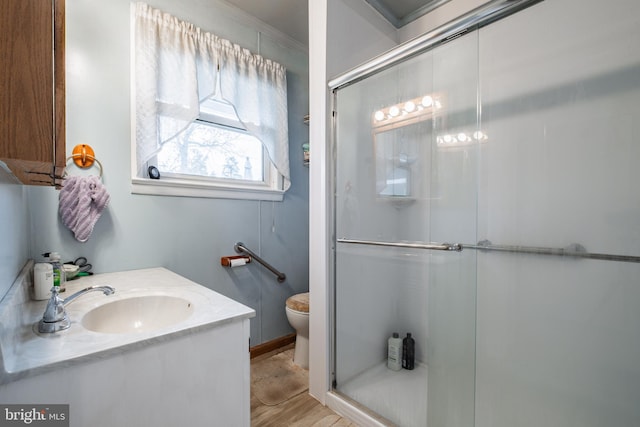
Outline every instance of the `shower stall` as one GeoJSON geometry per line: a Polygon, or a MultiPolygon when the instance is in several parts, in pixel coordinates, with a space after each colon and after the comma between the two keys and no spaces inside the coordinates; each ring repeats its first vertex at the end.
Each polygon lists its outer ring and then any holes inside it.
{"type": "Polygon", "coordinates": [[[333,201],[334,247],[332,393],[383,424],[430,427],[467,426],[497,427],[528,426],[640,426],[640,4],[635,1],[493,1],[448,25],[385,54],[333,80],[333,201]],[[395,332],[415,338],[415,369],[394,371],[387,368],[387,339],[395,332]]]}

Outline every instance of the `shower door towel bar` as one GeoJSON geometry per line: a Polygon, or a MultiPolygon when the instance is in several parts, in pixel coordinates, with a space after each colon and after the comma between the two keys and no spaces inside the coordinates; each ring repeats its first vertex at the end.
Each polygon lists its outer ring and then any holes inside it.
{"type": "Polygon", "coordinates": [[[241,242],[237,242],[234,246],[235,251],[240,254],[244,253],[248,255],[254,259],[277,276],[278,282],[284,282],[286,279],[286,275],[275,268],[259,256],[249,249],[241,242]]]}
{"type": "Polygon", "coordinates": [[[415,249],[419,249],[461,252],[464,248],[485,251],[493,251],[515,253],[522,253],[540,255],[550,255],[599,260],[640,263],[640,256],[635,256],[594,253],[590,253],[581,245],[577,244],[573,244],[563,248],[536,247],[524,246],[493,245],[490,241],[486,240],[481,241],[477,244],[443,243],[430,243],[426,244],[420,243],[388,242],[361,240],[339,238],[336,242],[341,243],[415,249]]]}
{"type": "Polygon", "coordinates": [[[441,243],[416,243],[394,242],[383,242],[377,241],[359,240],[339,238],[336,242],[342,243],[366,245],[379,246],[392,247],[430,250],[449,251],[461,251],[463,246],[459,244],[441,243]]]}
{"type": "Polygon", "coordinates": [[[514,253],[522,253],[542,255],[550,255],[610,261],[629,262],[640,263],[640,257],[636,256],[595,253],[587,252],[583,245],[577,244],[572,244],[564,248],[533,247],[525,246],[493,245],[489,240],[484,240],[475,245],[470,245],[464,244],[463,247],[471,249],[475,249],[483,251],[494,251],[514,253]]]}

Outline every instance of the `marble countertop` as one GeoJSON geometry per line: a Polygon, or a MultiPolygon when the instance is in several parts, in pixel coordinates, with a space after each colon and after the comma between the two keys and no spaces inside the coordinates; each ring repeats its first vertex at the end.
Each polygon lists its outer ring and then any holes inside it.
{"type": "Polygon", "coordinates": [[[113,295],[106,296],[100,292],[87,293],[65,307],[71,322],[69,329],[51,334],[38,334],[34,326],[42,317],[47,301],[32,301],[24,291],[30,284],[30,273],[33,263],[29,262],[21,274],[23,281],[17,280],[0,303],[0,385],[60,367],[106,357],[110,354],[120,353],[186,334],[195,333],[204,328],[212,328],[222,324],[255,316],[254,310],[222,295],[163,268],[156,268],[92,275],[67,282],[66,291],[60,295],[63,299],[88,286],[110,285],[117,290],[113,295]],[[150,331],[142,331],[127,333],[108,333],[94,332],[84,328],[81,321],[85,313],[98,306],[122,299],[146,295],[158,295],[177,296],[193,302],[193,311],[188,318],[175,324],[150,331]]]}

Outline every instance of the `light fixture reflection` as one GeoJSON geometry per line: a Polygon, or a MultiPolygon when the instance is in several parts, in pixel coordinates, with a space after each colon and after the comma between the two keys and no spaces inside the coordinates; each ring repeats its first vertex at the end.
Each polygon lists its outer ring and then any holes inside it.
{"type": "Polygon", "coordinates": [[[479,131],[475,131],[473,135],[474,139],[479,140],[486,139],[486,135],[483,132],[479,131]]]}
{"type": "Polygon", "coordinates": [[[373,124],[375,127],[391,125],[397,122],[408,120],[412,122],[423,120],[430,118],[437,112],[436,110],[441,109],[443,105],[439,95],[432,94],[428,94],[411,99],[379,109],[373,113],[373,124]]]}
{"type": "Polygon", "coordinates": [[[414,111],[416,107],[413,101],[407,101],[404,106],[404,110],[408,113],[410,113],[414,111]]]}
{"type": "Polygon", "coordinates": [[[439,147],[444,148],[448,148],[468,146],[472,145],[476,143],[482,143],[487,142],[488,138],[487,134],[481,131],[476,131],[472,134],[468,134],[464,132],[459,132],[455,134],[446,134],[440,135],[436,137],[436,142],[439,147]]]}

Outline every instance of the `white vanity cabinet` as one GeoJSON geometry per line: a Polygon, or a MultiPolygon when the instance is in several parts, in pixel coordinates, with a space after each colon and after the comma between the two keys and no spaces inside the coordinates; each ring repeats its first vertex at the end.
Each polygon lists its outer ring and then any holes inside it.
{"type": "MultiPolygon", "coordinates": [[[[20,345],[21,338],[2,331],[1,341],[5,368],[0,386],[0,404],[69,404],[70,427],[151,426],[250,426],[249,319],[256,314],[253,310],[164,269],[150,269],[132,272],[95,275],[67,285],[67,294],[91,285],[109,284],[115,287],[121,298],[128,298],[127,291],[119,280],[129,280],[138,287],[130,292],[147,292],[140,288],[140,277],[150,277],[150,293],[170,294],[170,283],[176,283],[179,292],[189,298],[196,294],[209,298],[209,302],[194,301],[194,313],[185,329],[178,325],[161,334],[147,332],[136,334],[101,334],[83,330],[81,322],[81,312],[110,302],[109,297],[96,293],[68,306],[72,324],[68,330],[48,336],[34,335],[20,345]],[[57,355],[35,354],[37,347],[57,355]],[[6,351],[6,344],[13,342],[14,352],[6,351]],[[179,286],[190,286],[189,291],[179,286]]],[[[25,302],[27,306],[38,305],[34,313],[43,305],[39,302],[25,302]]],[[[28,330],[23,328],[17,335],[28,336],[28,330]]],[[[30,318],[23,324],[28,327],[35,320],[30,318]]]]}

